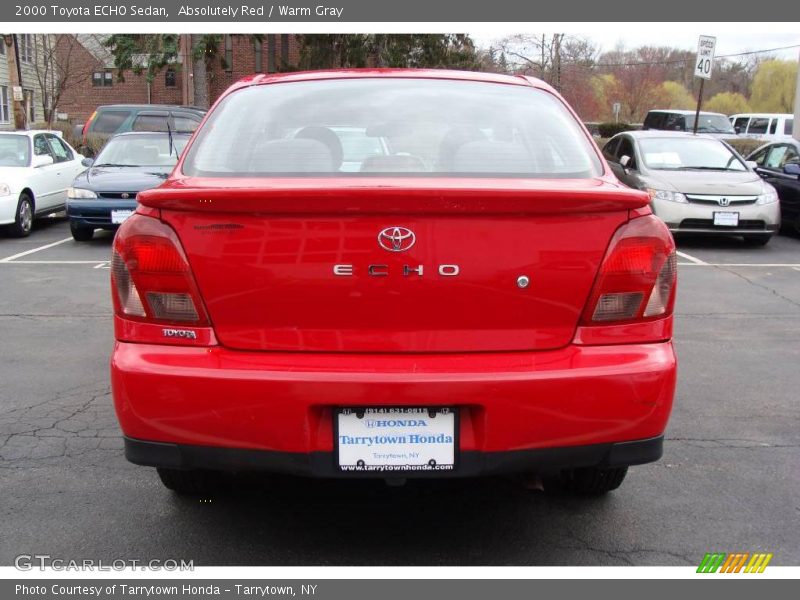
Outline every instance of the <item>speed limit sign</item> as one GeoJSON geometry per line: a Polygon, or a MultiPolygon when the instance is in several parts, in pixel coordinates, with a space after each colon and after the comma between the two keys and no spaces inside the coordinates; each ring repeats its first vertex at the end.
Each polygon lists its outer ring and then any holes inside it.
{"type": "Polygon", "coordinates": [[[703,79],[710,80],[712,71],[715,51],[716,37],[710,36],[706,36],[700,35],[698,43],[698,48],[695,63],[694,75],[703,79]]]}

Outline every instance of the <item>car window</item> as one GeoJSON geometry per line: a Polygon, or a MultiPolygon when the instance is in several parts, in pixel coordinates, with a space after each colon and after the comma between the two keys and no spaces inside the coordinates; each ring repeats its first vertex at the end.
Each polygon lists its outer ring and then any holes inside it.
{"type": "Polygon", "coordinates": [[[771,147],[767,147],[760,150],[754,154],[750,156],[749,160],[756,162],[759,166],[763,166],[766,157],[771,147]]]}
{"type": "Polygon", "coordinates": [[[620,143],[616,151],[617,162],[619,162],[622,157],[627,155],[631,160],[628,164],[628,168],[635,169],[636,167],[635,153],[632,141],[629,137],[623,136],[620,141],[620,143]]]}
{"type": "Polygon", "coordinates": [[[182,133],[191,133],[195,131],[199,125],[200,119],[198,118],[194,118],[185,114],[175,114],[174,113],[173,122],[174,131],[182,133]]]}
{"type": "Polygon", "coordinates": [[[775,134],[777,129],[778,119],[772,119],[771,122],[769,129],[769,133],[771,134],[775,134]]]}
{"type": "Polygon", "coordinates": [[[684,137],[656,138],[643,138],[638,141],[640,151],[644,162],[649,169],[660,170],[681,170],[692,171],[711,170],[746,171],[747,167],[730,147],[719,140],[692,136],[684,137]]]}
{"type": "Polygon", "coordinates": [[[618,147],[621,137],[616,137],[607,142],[603,150],[603,154],[605,158],[609,161],[617,162],[617,159],[615,153],[617,147],[618,147]]]}
{"type": "Polygon", "coordinates": [[[124,111],[112,110],[100,112],[92,124],[90,131],[91,133],[110,134],[116,133],[121,126],[130,117],[131,111],[124,111]]]}
{"type": "Polygon", "coordinates": [[[235,91],[221,100],[198,133],[182,167],[187,175],[218,177],[257,176],[329,176],[366,177],[379,175],[548,178],[584,178],[597,176],[601,171],[600,160],[584,130],[559,99],[544,91],[528,86],[494,84],[489,82],[413,78],[380,79],[366,78],[303,81],[276,85],[255,85],[235,91]],[[344,149],[336,130],[362,131],[365,137],[385,140],[392,153],[367,155],[357,164],[344,164],[344,149]]]}
{"type": "Polygon", "coordinates": [[[189,137],[185,135],[174,135],[172,141],[172,147],[170,147],[168,134],[143,134],[137,135],[123,134],[114,137],[109,140],[95,160],[95,166],[111,165],[122,167],[138,167],[142,166],[163,167],[169,167],[167,171],[177,163],[178,157],[188,142],[189,137]]]}
{"type": "Polygon", "coordinates": [[[164,132],[168,131],[168,114],[143,114],[145,113],[137,115],[132,126],[132,131],[153,131],[164,132]]]}
{"type": "Polygon", "coordinates": [[[72,152],[61,139],[54,135],[49,135],[47,136],[54,158],[55,162],[66,162],[71,161],[75,158],[72,152]]]}
{"type": "Polygon", "coordinates": [[[11,134],[4,134],[0,133],[0,166],[21,167],[25,167],[29,166],[30,160],[30,143],[27,135],[11,134]]]}
{"type": "Polygon", "coordinates": [[[749,134],[766,134],[771,120],[767,118],[755,117],[750,120],[750,123],[747,132],[749,134]]]}
{"type": "Polygon", "coordinates": [[[686,120],[684,116],[680,114],[676,114],[672,113],[674,114],[669,114],[665,122],[663,129],[667,130],[686,131],[686,120]]]}
{"type": "Polygon", "coordinates": [[[53,156],[44,134],[38,134],[34,136],[34,155],[39,156],[53,156]]]}
{"type": "Polygon", "coordinates": [[[769,151],[763,166],[767,168],[778,170],[782,170],[785,164],[797,162],[800,158],[797,151],[794,146],[783,144],[773,146],[769,151]]]}
{"type": "Polygon", "coordinates": [[[643,129],[660,129],[664,119],[665,115],[664,113],[659,113],[651,112],[647,114],[647,115],[643,124],[643,129]]]}
{"type": "Polygon", "coordinates": [[[792,135],[793,133],[794,121],[793,117],[792,119],[788,119],[785,121],[784,132],[785,135],[792,135]]]}
{"type": "Polygon", "coordinates": [[[733,124],[734,130],[738,133],[746,133],[747,127],[749,121],[749,117],[739,117],[734,120],[733,124]]]}

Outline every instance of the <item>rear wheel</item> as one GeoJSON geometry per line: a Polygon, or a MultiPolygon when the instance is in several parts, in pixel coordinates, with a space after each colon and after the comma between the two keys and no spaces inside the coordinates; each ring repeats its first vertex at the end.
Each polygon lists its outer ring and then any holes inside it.
{"type": "Polygon", "coordinates": [[[92,240],[94,233],[94,229],[87,227],[82,227],[78,225],[73,221],[70,221],[70,229],[72,236],[75,241],[83,242],[92,240]]]}
{"type": "Polygon", "coordinates": [[[771,238],[771,234],[748,234],[743,236],[745,242],[751,245],[758,246],[764,246],[769,242],[771,238]]]}
{"type": "Polygon", "coordinates": [[[15,222],[9,226],[9,233],[15,237],[26,237],[31,234],[34,216],[33,200],[28,194],[22,193],[19,198],[18,204],[15,217],[15,222]]]}
{"type": "Polygon", "coordinates": [[[184,470],[164,468],[157,468],[157,472],[164,486],[173,491],[179,495],[192,495],[192,496],[208,494],[218,489],[218,479],[215,474],[207,471],[197,470],[184,470]]]}
{"type": "Polygon", "coordinates": [[[587,496],[599,496],[616,489],[621,485],[627,473],[628,467],[608,468],[592,467],[566,470],[561,473],[559,477],[549,480],[547,487],[552,487],[578,495],[587,496]]]}

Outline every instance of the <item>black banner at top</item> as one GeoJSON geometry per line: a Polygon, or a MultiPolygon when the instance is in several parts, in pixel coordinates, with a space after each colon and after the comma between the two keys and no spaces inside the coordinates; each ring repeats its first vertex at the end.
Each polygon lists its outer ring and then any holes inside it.
{"type": "Polygon", "coordinates": [[[0,4],[0,23],[9,24],[39,22],[163,22],[254,23],[285,22],[303,23],[388,22],[428,22],[443,23],[466,22],[657,22],[661,21],[728,22],[742,21],[744,17],[750,22],[789,21],[800,20],[800,3],[783,0],[761,0],[756,11],[750,1],[730,0],[723,4],[690,0],[672,0],[666,4],[661,0],[608,0],[601,2],[562,2],[511,0],[320,0],[316,2],[267,3],[262,0],[247,0],[240,2],[233,0],[163,0],[155,2],[145,0],[101,1],[77,0],[6,0],[0,4]]]}

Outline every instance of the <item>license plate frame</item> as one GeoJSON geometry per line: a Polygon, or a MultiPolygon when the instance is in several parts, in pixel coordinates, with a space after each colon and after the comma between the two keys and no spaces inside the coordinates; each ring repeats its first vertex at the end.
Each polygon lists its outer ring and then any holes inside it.
{"type": "Polygon", "coordinates": [[[725,227],[739,227],[740,213],[735,211],[715,211],[713,214],[713,222],[714,226],[725,227]]]}
{"type": "Polygon", "coordinates": [[[111,220],[112,224],[118,225],[122,223],[133,215],[135,211],[132,209],[111,209],[111,220]]]}
{"type": "MultiPolygon", "coordinates": [[[[445,475],[454,473],[458,469],[460,452],[459,427],[459,410],[452,406],[421,407],[395,406],[343,406],[334,408],[332,416],[334,453],[334,470],[340,474],[354,476],[402,476],[410,474],[419,475],[445,475]],[[382,416],[389,419],[401,416],[411,419],[417,418],[422,410],[426,413],[433,411],[438,415],[449,415],[452,442],[446,445],[452,452],[451,462],[437,462],[435,467],[428,462],[419,461],[412,464],[402,464],[399,458],[396,463],[364,464],[361,469],[355,464],[342,464],[342,446],[340,438],[342,431],[341,415],[356,415],[363,411],[363,418],[382,416]]],[[[378,449],[386,444],[373,446],[378,449]]],[[[433,436],[439,433],[426,432],[433,436]]],[[[433,419],[428,415],[428,421],[433,419]]],[[[399,455],[403,451],[397,451],[399,455]]]]}

